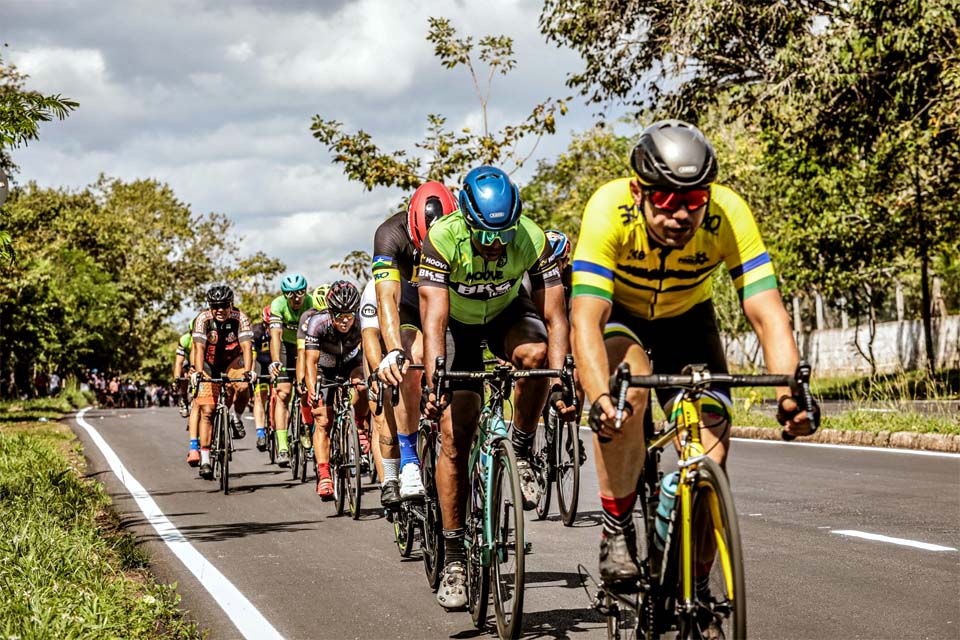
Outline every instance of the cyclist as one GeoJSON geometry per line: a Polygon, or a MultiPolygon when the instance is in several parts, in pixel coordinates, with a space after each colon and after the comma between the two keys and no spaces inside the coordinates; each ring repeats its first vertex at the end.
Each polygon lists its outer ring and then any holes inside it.
{"type": "MultiPolygon", "coordinates": [[[[759,337],[768,370],[774,373],[794,373],[799,356],[770,260],[749,207],[732,189],[716,184],[717,160],[712,146],[695,126],[676,120],[661,120],[644,129],[630,159],[635,176],[614,180],[600,187],[586,204],[573,264],[572,343],[582,385],[591,406],[590,423],[597,433],[594,443],[603,512],[603,530],[600,547],[600,572],[602,580],[614,587],[632,584],[639,574],[632,512],[644,457],[643,418],[649,395],[645,389],[631,389],[621,431],[615,430],[615,401],[609,394],[609,377],[621,361],[629,363],[633,375],[651,373],[651,357],[658,373],[680,373],[685,364],[705,363],[711,372],[728,371],[711,298],[711,273],[725,263],[739,293],[744,312],[759,337]]],[[[702,440],[710,456],[723,466],[729,445],[730,390],[715,385],[701,407],[706,426],[702,440]]],[[[787,431],[797,436],[809,433],[810,425],[805,413],[796,413],[798,406],[787,388],[780,388],[781,406],[787,431]]],[[[667,413],[677,390],[658,390],[658,398],[667,413]]],[[[703,585],[710,565],[699,563],[696,574],[703,585]]],[[[712,557],[713,550],[704,545],[700,557],[712,557]]]]}
{"type": "Polygon", "coordinates": [[[560,230],[551,229],[544,232],[547,239],[553,250],[553,257],[560,271],[560,277],[564,289],[565,298],[569,306],[571,297],[572,281],[572,268],[570,257],[572,246],[566,234],[560,230]]]}
{"type": "Polygon", "coordinates": [[[309,450],[312,455],[312,447],[314,420],[306,392],[305,371],[305,337],[309,319],[326,308],[326,295],[331,285],[324,283],[315,288],[312,294],[313,305],[301,314],[298,323],[296,346],[296,354],[295,379],[298,386],[298,392],[300,396],[300,409],[302,418],[303,428],[299,434],[301,446],[305,451],[309,450]]]}
{"type": "MultiPolygon", "coordinates": [[[[399,457],[399,451],[395,438],[391,438],[385,411],[378,416],[375,411],[375,394],[380,392],[379,384],[373,384],[368,389],[369,409],[368,414],[371,418],[372,434],[376,439],[372,450],[378,476],[381,480],[381,504],[385,507],[396,504],[399,500],[398,466],[396,462],[399,457]],[[389,478],[385,469],[383,449],[393,462],[389,478]]],[[[375,280],[369,280],[361,293],[360,312],[361,345],[364,356],[364,371],[366,379],[370,380],[371,376],[381,361],[383,354],[383,346],[379,327],[375,280]]]]}
{"type": "Polygon", "coordinates": [[[189,356],[192,346],[192,337],[189,331],[180,336],[175,353],[175,360],[173,370],[173,386],[178,392],[179,397],[178,404],[179,412],[182,418],[186,418],[189,413],[187,398],[187,382],[186,378],[190,372],[190,360],[189,356]]]}
{"type": "MultiPolygon", "coordinates": [[[[428,232],[418,272],[423,329],[425,374],[432,380],[436,357],[446,353],[446,334],[449,329],[455,351],[449,368],[457,370],[483,370],[482,340],[486,339],[493,354],[523,369],[538,368],[548,363],[559,369],[568,350],[568,326],[558,271],[542,229],[522,214],[519,190],[501,169],[483,165],[468,172],[459,195],[460,213],[440,218],[428,232]],[[532,295],[527,294],[521,285],[524,273],[530,276],[532,295]]],[[[442,516],[446,564],[436,596],[444,608],[459,608],[466,603],[465,577],[464,512],[468,489],[467,459],[480,412],[480,386],[465,384],[454,387],[451,409],[452,420],[441,424],[441,452],[437,464],[437,483],[442,516]]],[[[535,506],[539,488],[530,466],[531,443],[547,394],[547,379],[517,380],[513,439],[518,456],[525,509],[535,506]]],[[[427,417],[436,417],[448,401],[431,390],[424,406],[427,417]]],[[[569,413],[564,402],[558,408],[565,414],[569,413]]]]}
{"type": "Polygon", "coordinates": [[[254,406],[253,410],[257,436],[256,445],[258,450],[265,451],[267,446],[266,437],[267,410],[269,398],[269,385],[260,377],[266,374],[271,362],[269,329],[271,309],[269,305],[262,309],[260,320],[252,325],[253,337],[253,349],[255,360],[255,372],[257,376],[257,380],[254,390],[254,406]]]}
{"type": "MultiPolygon", "coordinates": [[[[331,284],[326,300],[328,308],[309,317],[305,332],[305,368],[307,390],[310,406],[322,410],[314,412],[315,426],[313,440],[318,475],[317,494],[325,499],[333,496],[333,484],[329,467],[330,440],[328,431],[333,420],[333,397],[335,389],[331,388],[318,396],[315,391],[319,372],[323,379],[332,380],[338,376],[362,382],[363,377],[360,328],[356,318],[360,303],[360,294],[352,283],[340,279],[331,284]]],[[[355,412],[363,418],[366,413],[366,403],[361,401],[363,388],[359,386],[352,400],[355,412]]]]}
{"type": "MultiPolygon", "coordinates": [[[[253,383],[252,331],[249,319],[243,312],[233,306],[233,291],[229,286],[213,286],[206,295],[209,308],[198,315],[193,323],[191,362],[195,370],[191,375],[192,386],[196,388],[201,378],[238,377],[243,376],[253,383]]],[[[194,404],[199,407],[200,425],[201,464],[200,473],[205,478],[213,478],[209,454],[212,425],[211,419],[219,393],[219,384],[202,384],[199,389],[194,404]]],[[[227,384],[227,401],[240,417],[249,401],[247,384],[227,384]]],[[[234,437],[239,439],[243,436],[234,432],[234,437]]]]}
{"type": "MultiPolygon", "coordinates": [[[[307,293],[307,281],[301,274],[290,274],[281,279],[281,294],[271,302],[270,328],[270,351],[271,355],[270,374],[275,379],[283,374],[288,376],[296,367],[296,341],[298,322],[303,310],[311,308],[314,304],[312,296],[307,293]]],[[[273,407],[273,419],[278,445],[277,462],[279,466],[288,466],[289,462],[287,425],[288,413],[287,404],[292,388],[289,380],[277,384],[276,391],[277,397],[273,407]]]]}
{"type": "MultiPolygon", "coordinates": [[[[382,223],[375,233],[374,246],[373,275],[377,293],[379,325],[387,353],[378,364],[378,377],[383,382],[400,388],[400,400],[395,410],[389,403],[383,409],[389,416],[390,433],[387,447],[392,447],[394,438],[399,441],[400,460],[387,459],[387,473],[393,478],[393,465],[400,465],[399,495],[402,500],[423,497],[424,491],[420,475],[420,463],[417,453],[417,438],[421,395],[420,376],[407,370],[411,363],[421,364],[423,349],[419,301],[416,285],[416,273],[423,241],[431,225],[442,216],[452,213],[458,208],[456,200],[444,185],[433,181],[422,184],[414,193],[407,211],[395,214],[382,223]],[[403,366],[398,368],[398,357],[402,354],[404,358],[403,366]]],[[[392,500],[392,491],[388,491],[387,498],[392,500]]]]}

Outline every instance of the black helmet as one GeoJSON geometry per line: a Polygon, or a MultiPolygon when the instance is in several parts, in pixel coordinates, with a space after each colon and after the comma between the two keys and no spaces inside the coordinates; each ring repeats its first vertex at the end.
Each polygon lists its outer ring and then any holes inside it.
{"type": "Polygon", "coordinates": [[[672,190],[708,187],[717,177],[717,162],[714,150],[701,131],[694,126],[679,120],[672,119],[658,121],[643,130],[638,143],[631,154],[631,164],[643,186],[672,190]]]}
{"type": "Polygon", "coordinates": [[[210,306],[219,305],[233,305],[234,294],[231,288],[226,285],[217,285],[210,288],[206,295],[206,300],[210,306]]]}
{"type": "Polygon", "coordinates": [[[343,313],[356,312],[360,304],[360,294],[356,287],[351,282],[344,280],[337,280],[331,284],[326,297],[327,305],[327,309],[334,313],[343,313]]]}

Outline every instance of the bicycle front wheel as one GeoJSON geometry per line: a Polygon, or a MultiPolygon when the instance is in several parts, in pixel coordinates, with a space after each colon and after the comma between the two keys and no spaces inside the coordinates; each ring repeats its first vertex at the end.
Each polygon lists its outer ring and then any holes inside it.
{"type": "Polygon", "coordinates": [[[534,467],[534,471],[540,490],[540,498],[536,506],[535,512],[539,520],[545,519],[549,513],[552,490],[552,477],[554,473],[554,450],[553,441],[555,437],[555,421],[551,421],[550,416],[554,414],[551,408],[544,412],[544,425],[536,430],[532,447],[534,467]]]}
{"type": "Polygon", "coordinates": [[[745,584],[741,541],[737,515],[727,477],[718,464],[707,457],[698,464],[698,473],[692,493],[692,503],[694,518],[694,545],[698,552],[697,563],[710,565],[709,579],[706,585],[701,584],[695,588],[694,597],[695,607],[692,615],[681,620],[679,637],[686,639],[706,637],[724,637],[732,640],[746,638],[746,617],[745,584]]]}
{"type": "Polygon", "coordinates": [[[334,498],[336,513],[338,516],[343,515],[346,503],[346,489],[344,479],[345,470],[344,463],[344,441],[343,434],[345,427],[337,418],[331,434],[330,469],[334,486],[334,498]]]}
{"type": "Polygon", "coordinates": [[[293,401],[290,409],[288,421],[288,446],[292,476],[295,481],[299,476],[302,452],[299,440],[302,426],[299,404],[293,401]]]}
{"type": "Polygon", "coordinates": [[[220,485],[225,495],[229,494],[229,474],[230,452],[231,444],[229,430],[229,422],[226,409],[220,413],[219,436],[218,456],[220,460],[220,485]]]}
{"type": "Polygon", "coordinates": [[[493,594],[498,633],[501,638],[518,638],[521,630],[525,576],[525,548],[523,506],[516,456],[511,443],[505,439],[498,441],[493,463],[493,469],[489,518],[493,548],[492,558],[493,594]]]}
{"type": "Polygon", "coordinates": [[[442,522],[436,485],[436,461],[435,434],[424,435],[421,431],[420,441],[425,443],[420,453],[421,461],[421,474],[425,492],[424,507],[424,518],[422,528],[422,557],[426,576],[431,589],[435,591],[439,584],[441,576],[441,570],[444,563],[444,551],[442,533],[442,522]]]}
{"type": "Polygon", "coordinates": [[[348,439],[344,453],[346,462],[344,471],[345,483],[351,516],[355,520],[359,518],[362,493],[362,452],[360,446],[357,425],[349,414],[346,420],[350,427],[345,431],[348,439]]]}
{"type": "Polygon", "coordinates": [[[581,456],[578,423],[571,421],[561,422],[551,410],[552,419],[556,420],[556,428],[555,435],[557,463],[556,476],[558,506],[564,526],[572,526],[576,518],[580,486],[581,456]]]}

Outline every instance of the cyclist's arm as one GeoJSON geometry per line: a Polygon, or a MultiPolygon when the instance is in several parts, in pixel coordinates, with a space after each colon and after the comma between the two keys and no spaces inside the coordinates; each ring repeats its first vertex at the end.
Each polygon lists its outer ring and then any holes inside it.
{"type": "MultiPolygon", "coordinates": [[[[794,374],[799,360],[799,354],[792,331],[791,323],[778,289],[774,288],[759,292],[744,299],[742,306],[745,314],[757,336],[763,351],[767,371],[772,374],[794,374]]],[[[778,397],[784,395],[791,396],[790,387],[777,387],[776,392],[778,397]]]]}
{"type": "Polygon", "coordinates": [[[316,387],[318,374],[317,365],[319,361],[320,354],[319,350],[308,349],[303,352],[304,356],[304,370],[308,393],[313,394],[316,387]]]}
{"type": "Polygon", "coordinates": [[[587,296],[575,296],[572,302],[571,321],[572,325],[571,332],[572,351],[576,362],[581,383],[587,399],[593,404],[598,397],[609,392],[609,365],[604,341],[603,330],[611,314],[612,306],[610,302],[599,297],[587,296]]]}
{"type": "MultiPolygon", "coordinates": [[[[399,313],[399,307],[401,288],[401,283],[397,280],[386,279],[377,282],[376,287],[378,310],[378,319],[380,326],[380,332],[387,352],[402,349],[399,313]]],[[[379,359],[375,365],[379,366],[379,359]]]]}
{"type": "Polygon", "coordinates": [[[247,373],[253,370],[255,362],[253,354],[252,341],[248,339],[249,340],[241,340],[240,344],[244,365],[244,372],[247,373]]]}
{"type": "Polygon", "coordinates": [[[372,327],[361,330],[362,349],[369,371],[374,372],[376,371],[383,356],[381,345],[381,335],[378,329],[372,327]]]}
{"type": "Polygon", "coordinates": [[[435,359],[439,356],[445,356],[445,337],[449,312],[449,292],[447,287],[427,286],[420,286],[419,291],[424,340],[424,367],[427,380],[432,380],[435,367],[435,359]]]}
{"type": "Polygon", "coordinates": [[[282,337],[283,328],[275,328],[271,322],[270,330],[270,351],[271,361],[274,362],[280,361],[282,337]]]}
{"type": "Polygon", "coordinates": [[[172,380],[176,381],[180,377],[183,366],[185,355],[178,350],[175,357],[175,361],[173,371],[172,380]]]}
{"type": "Polygon", "coordinates": [[[566,312],[566,305],[562,285],[557,285],[532,291],[532,298],[539,313],[544,320],[548,333],[548,367],[556,369],[562,368],[565,355],[570,352],[569,333],[569,327],[566,312]]]}

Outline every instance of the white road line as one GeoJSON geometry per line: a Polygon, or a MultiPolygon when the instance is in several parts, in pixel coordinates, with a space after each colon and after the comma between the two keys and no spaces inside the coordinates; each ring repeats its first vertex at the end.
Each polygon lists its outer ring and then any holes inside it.
{"type": "Polygon", "coordinates": [[[779,440],[766,440],[742,438],[732,438],[732,440],[743,442],[808,447],[834,448],[838,449],[905,454],[927,456],[954,458],[960,459],[960,454],[955,453],[897,448],[883,447],[874,447],[854,445],[832,444],[823,443],[801,442],[796,441],[786,442],[779,440]]]}
{"type": "Polygon", "coordinates": [[[126,469],[117,455],[103,438],[84,418],[88,408],[77,413],[76,422],[86,431],[102,453],[113,472],[124,485],[161,538],[221,607],[243,636],[249,639],[272,638],[283,638],[280,634],[238,589],[195,548],[185,538],[162,512],[147,491],[126,469]]]}
{"type": "Polygon", "coordinates": [[[832,530],[831,533],[847,536],[888,543],[931,551],[956,551],[956,548],[911,540],[852,530],[832,530]]]}
{"type": "MultiPolygon", "coordinates": [[[[881,452],[905,454],[931,456],[953,458],[960,458],[960,454],[955,453],[908,449],[883,447],[874,447],[854,445],[832,444],[823,443],[801,442],[796,441],[788,442],[780,440],[767,440],[744,438],[730,438],[735,441],[780,445],[785,445],[807,447],[815,447],[832,448],[876,452],[881,452]]],[[[592,430],[588,427],[582,426],[578,429],[582,432],[589,432],[592,430]]]]}

